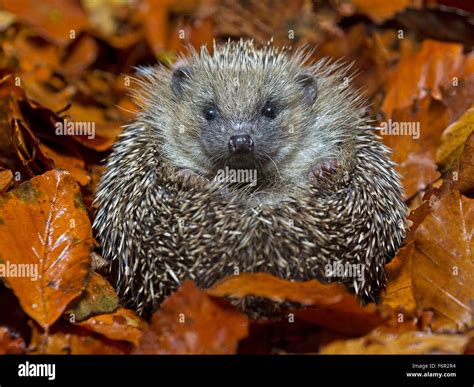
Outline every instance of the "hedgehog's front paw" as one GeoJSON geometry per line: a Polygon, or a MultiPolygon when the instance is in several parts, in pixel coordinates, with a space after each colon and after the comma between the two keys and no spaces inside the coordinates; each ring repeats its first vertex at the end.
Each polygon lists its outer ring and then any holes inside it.
{"type": "Polygon", "coordinates": [[[338,160],[334,159],[324,159],[318,164],[314,166],[310,169],[308,178],[311,183],[313,183],[329,177],[337,173],[340,168],[340,164],[338,160]]]}
{"type": "Polygon", "coordinates": [[[209,183],[208,179],[198,174],[190,169],[181,169],[183,170],[179,170],[176,174],[177,178],[187,185],[188,185],[193,188],[203,188],[209,183]]]}

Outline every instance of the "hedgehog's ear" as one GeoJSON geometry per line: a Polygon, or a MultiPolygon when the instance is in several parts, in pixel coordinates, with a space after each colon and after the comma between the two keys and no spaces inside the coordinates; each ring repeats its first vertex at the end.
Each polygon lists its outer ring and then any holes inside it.
{"type": "Polygon", "coordinates": [[[296,82],[302,87],[304,94],[303,101],[309,105],[312,105],[316,99],[317,95],[317,84],[315,79],[312,75],[304,73],[306,74],[301,74],[296,77],[296,82]]]}
{"type": "Polygon", "coordinates": [[[172,74],[171,85],[172,90],[175,95],[180,98],[183,96],[184,90],[186,83],[190,80],[191,72],[190,68],[182,66],[184,67],[179,67],[174,70],[172,74]]]}

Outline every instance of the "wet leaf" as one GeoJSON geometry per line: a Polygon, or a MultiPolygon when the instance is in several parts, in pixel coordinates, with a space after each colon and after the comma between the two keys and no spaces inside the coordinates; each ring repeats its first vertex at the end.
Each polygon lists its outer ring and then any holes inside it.
{"type": "Polygon", "coordinates": [[[13,290],[25,312],[45,328],[49,326],[57,320],[71,301],[80,295],[85,286],[89,270],[92,241],[91,226],[86,212],[83,207],[79,188],[74,180],[68,173],[54,170],[32,179],[6,194],[0,197],[0,241],[1,261],[6,272],[4,280],[13,290]]]}

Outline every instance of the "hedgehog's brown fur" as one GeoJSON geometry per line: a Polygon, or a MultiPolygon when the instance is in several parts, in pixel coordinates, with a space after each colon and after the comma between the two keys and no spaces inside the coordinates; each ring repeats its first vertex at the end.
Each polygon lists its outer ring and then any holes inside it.
{"type": "Polygon", "coordinates": [[[182,61],[186,73],[156,68],[143,82],[138,95],[144,106],[136,121],[126,129],[114,148],[97,191],[98,213],[94,224],[105,257],[111,261],[116,284],[123,299],[140,312],[154,308],[186,278],[192,278],[200,287],[209,287],[222,277],[243,272],[268,272],[280,277],[295,280],[317,279],[333,281],[325,275],[325,265],[335,263],[364,263],[364,279],[336,278],[358,294],[370,298],[385,282],[384,263],[394,255],[405,234],[405,208],[402,189],[387,148],[381,144],[362,114],[362,104],[348,86],[344,67],[323,60],[307,66],[301,50],[292,56],[285,51],[268,46],[257,48],[250,42],[241,41],[214,48],[212,56],[205,49],[182,61]],[[234,128],[250,122],[250,131],[273,157],[258,171],[264,178],[256,189],[225,187],[212,180],[220,166],[209,154],[215,144],[207,145],[203,127],[208,125],[201,115],[201,101],[215,100],[226,119],[216,131],[212,132],[212,142],[220,141],[219,135],[228,136],[234,128]],[[245,113],[267,100],[269,93],[285,101],[277,119],[266,122],[245,113]],[[307,174],[328,160],[337,160],[338,171],[313,181],[307,174]],[[317,98],[306,103],[300,80],[309,77],[317,81],[317,98]],[[202,178],[201,184],[193,184],[180,178],[178,170],[189,169],[202,178]],[[177,90],[172,76],[181,73],[177,90]],[[261,125],[272,127],[266,134],[261,125]]]}

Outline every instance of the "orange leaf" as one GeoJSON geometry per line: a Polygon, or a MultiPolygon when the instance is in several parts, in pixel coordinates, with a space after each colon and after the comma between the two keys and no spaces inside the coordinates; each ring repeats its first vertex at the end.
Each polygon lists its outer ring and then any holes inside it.
{"type": "Polygon", "coordinates": [[[54,167],[67,170],[71,175],[81,186],[85,186],[89,184],[91,180],[90,174],[85,170],[85,165],[84,161],[72,156],[59,153],[55,151],[47,146],[43,144],[39,144],[39,147],[45,156],[54,161],[54,167]]]}
{"type": "Polygon", "coordinates": [[[80,327],[72,325],[60,320],[51,328],[50,332],[46,333],[38,326],[30,321],[31,331],[31,340],[28,348],[28,352],[34,354],[129,354],[131,346],[129,343],[113,341],[101,335],[92,333],[80,327]]]}
{"type": "Polygon", "coordinates": [[[190,281],[185,281],[178,291],[164,301],[160,310],[153,314],[150,329],[143,334],[137,352],[141,353],[172,354],[231,354],[236,352],[238,341],[248,335],[248,322],[245,316],[228,307],[222,306],[201,291],[190,281]]]}
{"type": "Polygon", "coordinates": [[[407,8],[417,5],[421,1],[413,0],[394,0],[390,1],[368,0],[352,0],[352,4],[356,6],[357,12],[365,14],[369,16],[373,20],[378,23],[380,23],[390,18],[398,12],[402,11],[407,8]]]}
{"type": "Polygon", "coordinates": [[[411,271],[411,258],[415,244],[412,243],[400,249],[390,263],[386,265],[387,279],[387,285],[381,297],[383,304],[388,305],[395,309],[402,307],[405,311],[412,312],[416,310],[416,301],[413,294],[413,289],[411,271]]]}
{"type": "Polygon", "coordinates": [[[0,198],[0,248],[5,280],[17,296],[24,311],[46,329],[57,320],[71,301],[80,295],[86,284],[90,263],[90,251],[92,247],[92,238],[90,221],[82,204],[82,199],[77,182],[66,172],[53,170],[24,183],[0,198]]]}
{"type": "Polygon", "coordinates": [[[0,4],[4,9],[16,15],[21,20],[28,24],[32,25],[39,35],[59,45],[66,45],[71,42],[70,31],[74,30],[77,37],[86,25],[87,21],[86,15],[82,8],[75,2],[56,0],[43,0],[39,3],[34,0],[2,0],[0,4]]]}
{"type": "Polygon", "coordinates": [[[450,84],[455,76],[459,76],[461,72],[464,58],[463,53],[463,47],[461,44],[447,43],[430,40],[426,40],[422,42],[420,50],[414,53],[407,47],[408,43],[402,43],[401,58],[395,70],[390,73],[386,86],[387,92],[381,110],[385,113],[387,118],[391,117],[393,110],[410,106],[415,98],[420,100],[429,95],[438,100],[441,100],[441,86],[450,84]]]}
{"type": "Polygon", "coordinates": [[[109,314],[104,314],[92,317],[84,321],[77,324],[82,327],[102,335],[112,340],[124,341],[128,341],[138,346],[142,334],[147,324],[137,316],[135,312],[120,307],[116,312],[109,314]]]}
{"type": "Polygon", "coordinates": [[[3,193],[8,190],[8,189],[11,185],[13,181],[13,175],[11,171],[6,169],[0,168],[0,193],[3,193]]]}
{"type": "Polygon", "coordinates": [[[315,280],[303,282],[292,282],[281,279],[265,273],[244,273],[237,276],[228,277],[219,282],[206,292],[213,297],[226,297],[243,298],[247,296],[252,296],[265,298],[277,302],[289,301],[298,303],[304,305],[314,305],[323,306],[337,303],[347,296],[351,297],[344,286],[336,283],[327,285],[315,280]]]}
{"type": "Polygon", "coordinates": [[[401,334],[381,333],[375,331],[364,337],[352,340],[340,341],[336,341],[328,345],[321,350],[321,354],[462,354],[468,345],[470,338],[466,335],[447,335],[413,331],[405,332],[401,334]]]}
{"type": "Polygon", "coordinates": [[[396,169],[402,176],[402,180],[405,191],[405,197],[409,198],[435,181],[440,176],[435,161],[436,148],[443,131],[449,123],[449,113],[444,105],[427,97],[418,103],[416,113],[411,112],[412,108],[397,110],[393,113],[393,118],[384,123],[386,132],[382,131],[384,143],[388,145],[393,151],[392,159],[397,163],[396,169]],[[398,126],[399,130],[399,134],[395,131],[398,126]],[[409,128],[404,132],[403,127],[409,128]]]}
{"type": "Polygon", "coordinates": [[[323,284],[315,280],[300,282],[287,281],[264,273],[253,274],[245,273],[238,276],[232,276],[223,280],[206,292],[212,296],[221,297],[244,298],[250,296],[264,298],[276,302],[291,302],[312,307],[302,309],[290,310],[296,317],[315,324],[329,328],[334,331],[349,334],[366,333],[384,321],[390,315],[386,315],[387,308],[380,310],[373,304],[362,307],[360,301],[341,284],[323,284]]]}
{"type": "Polygon", "coordinates": [[[468,329],[473,327],[472,304],[474,297],[474,289],[471,285],[474,281],[474,262],[473,258],[474,246],[473,236],[474,216],[474,200],[463,197],[458,191],[454,191],[434,203],[432,210],[415,232],[415,251],[412,264],[412,278],[414,294],[418,306],[424,309],[433,309],[436,313],[436,318],[432,325],[434,329],[468,329]]]}

